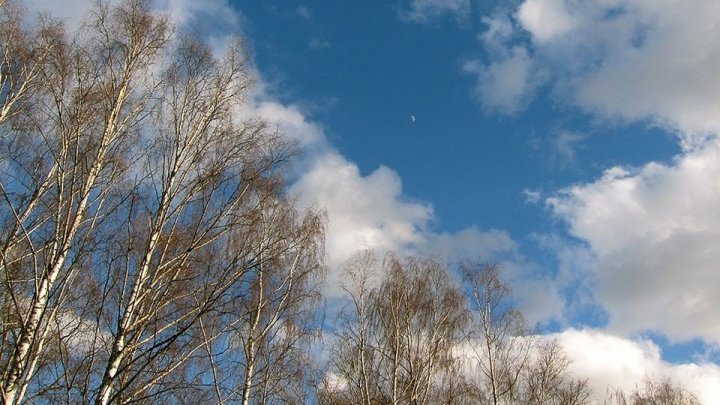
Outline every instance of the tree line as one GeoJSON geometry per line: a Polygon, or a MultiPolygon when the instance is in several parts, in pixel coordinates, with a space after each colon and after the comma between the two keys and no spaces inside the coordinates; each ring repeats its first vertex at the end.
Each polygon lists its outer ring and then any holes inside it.
{"type": "Polygon", "coordinates": [[[359,255],[348,265],[344,287],[350,301],[340,312],[329,351],[329,357],[317,395],[319,404],[464,404],[583,405],[592,404],[615,405],[685,405],[700,404],[694,394],[666,379],[649,376],[631,393],[609,387],[607,393],[592,393],[587,379],[573,377],[569,371],[571,363],[557,340],[542,335],[528,326],[523,316],[514,306],[510,288],[503,279],[500,267],[492,263],[465,261],[454,271],[438,261],[419,257],[400,258],[390,253],[381,260],[367,252],[359,255]],[[597,400],[597,394],[604,395],[604,400],[597,400]]]}
{"type": "MultiPolygon", "coordinates": [[[[79,29],[71,35],[52,16],[28,16],[20,1],[0,0],[0,392],[4,404],[37,403],[363,403],[493,403],[581,404],[589,402],[587,382],[567,375],[568,360],[556,342],[536,338],[514,306],[496,265],[467,262],[456,273],[433,259],[387,257],[382,262],[365,253],[347,267],[348,304],[330,329],[325,325],[322,296],[325,216],[319,207],[299,212],[285,192],[284,175],[297,149],[263,120],[243,118],[253,81],[241,40],[228,42],[221,56],[199,37],[181,32],[144,0],[125,0],[116,5],[100,2],[91,8],[79,29]],[[319,347],[329,353],[327,362],[317,362],[319,347]]],[[[648,388],[631,394],[614,393],[614,404],[645,404],[646,391],[693,397],[667,381],[649,382],[648,388]]]]}

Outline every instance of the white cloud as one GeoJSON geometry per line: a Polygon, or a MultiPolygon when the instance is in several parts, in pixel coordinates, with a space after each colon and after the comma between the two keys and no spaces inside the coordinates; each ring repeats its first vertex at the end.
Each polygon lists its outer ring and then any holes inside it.
{"type": "MultiPolygon", "coordinates": [[[[508,281],[512,288],[513,297],[515,298],[517,307],[523,315],[528,324],[532,327],[545,324],[549,321],[563,322],[564,318],[564,311],[565,303],[562,295],[559,290],[563,284],[557,279],[553,279],[546,277],[534,277],[528,274],[525,268],[521,267],[514,268],[514,273],[508,281]]],[[[507,263],[507,262],[502,265],[514,267],[518,265],[507,263]]]]}
{"type": "Polygon", "coordinates": [[[313,167],[293,186],[292,191],[297,192],[307,200],[314,200],[327,210],[329,217],[329,226],[328,255],[333,262],[343,262],[355,252],[364,248],[402,251],[405,246],[420,242],[419,229],[425,227],[432,216],[432,208],[419,202],[404,201],[400,179],[396,173],[387,167],[381,167],[367,176],[362,176],[357,166],[334,151],[315,158],[313,167]]]}
{"type": "MultiPolygon", "coordinates": [[[[720,81],[714,79],[720,68],[720,37],[715,32],[720,23],[720,2],[713,0],[585,0],[524,0],[507,14],[484,20],[489,28],[480,37],[489,58],[487,63],[474,62],[465,67],[478,75],[478,93],[484,107],[511,113],[523,109],[540,83],[553,89],[555,100],[579,107],[597,117],[624,122],[644,122],[659,125],[676,133],[684,151],[670,164],[651,163],[639,168],[611,167],[600,179],[563,190],[547,201],[554,214],[567,223],[570,234],[588,245],[566,249],[564,255],[584,258],[589,277],[583,284],[610,315],[610,329],[625,333],[652,329],[678,340],[700,337],[709,342],[720,343],[720,286],[720,274],[715,270],[720,258],[720,182],[720,145],[712,138],[720,133],[720,81]],[[577,249],[577,255],[566,253],[577,249]]],[[[558,157],[573,159],[578,136],[570,133],[558,136],[554,144],[558,157]]],[[[572,278],[566,270],[561,277],[572,278]]]]}
{"type": "MultiPolygon", "coordinates": [[[[504,94],[522,94],[518,89],[534,89],[522,85],[524,77],[531,77],[532,73],[519,67],[531,67],[548,73],[552,85],[562,101],[576,104],[600,117],[630,121],[643,120],[680,131],[685,148],[692,148],[702,143],[708,134],[720,132],[720,119],[716,113],[720,108],[720,81],[713,79],[720,68],[720,37],[715,33],[720,20],[720,2],[713,0],[592,0],[580,2],[569,0],[524,0],[509,14],[489,19],[486,34],[497,32],[497,25],[507,31],[507,20],[512,21],[513,33],[503,32],[504,38],[516,38],[505,43],[506,54],[496,52],[497,41],[485,46],[492,58],[484,67],[485,72],[515,72],[515,75],[498,73],[479,75],[479,80],[494,82],[478,84],[484,88],[508,88],[507,79],[513,76],[517,79],[516,91],[504,94]],[[522,46],[516,39],[529,32],[531,39],[522,46]],[[518,54],[518,45],[528,51],[518,54]]],[[[493,102],[496,92],[485,91],[480,94],[493,102]]]]}
{"type": "Polygon", "coordinates": [[[326,140],[323,128],[316,123],[309,121],[296,105],[286,105],[273,100],[268,96],[264,94],[259,94],[256,98],[253,103],[245,113],[248,117],[259,117],[267,121],[270,125],[275,126],[289,139],[297,143],[303,149],[324,147],[326,140]]]}
{"type": "Polygon", "coordinates": [[[538,190],[526,189],[522,190],[522,194],[525,198],[525,203],[530,204],[535,204],[539,203],[542,199],[542,192],[538,190]]]}
{"type": "Polygon", "coordinates": [[[445,232],[437,234],[433,233],[426,236],[426,240],[424,246],[419,246],[420,250],[426,254],[433,255],[443,258],[461,258],[484,257],[492,257],[499,253],[516,253],[517,247],[508,232],[499,230],[492,229],[484,232],[476,227],[472,226],[455,233],[449,233],[445,232]]]}
{"type": "Polygon", "coordinates": [[[211,27],[221,33],[227,35],[237,35],[240,23],[243,18],[241,13],[230,5],[227,0],[208,0],[201,3],[191,0],[155,0],[154,5],[159,9],[169,13],[172,20],[179,25],[188,24],[201,20],[206,26],[207,21],[212,21],[211,27]]]}
{"type": "Polygon", "coordinates": [[[447,15],[454,17],[458,19],[463,19],[469,16],[471,9],[471,4],[470,0],[412,0],[407,9],[400,11],[400,17],[404,20],[419,23],[428,23],[439,17],[447,15]]]}
{"type": "Polygon", "coordinates": [[[703,404],[714,404],[720,396],[720,366],[709,363],[693,363],[673,364],[662,361],[661,350],[652,341],[641,339],[631,340],[595,330],[577,330],[571,329],[556,335],[546,336],[557,338],[561,346],[572,361],[568,371],[577,378],[587,378],[596,400],[600,402],[608,388],[620,388],[627,392],[631,392],[640,384],[644,377],[659,378],[669,377],[675,384],[681,384],[687,389],[696,394],[703,404]]]}
{"type": "MultiPolygon", "coordinates": [[[[170,21],[179,27],[188,28],[204,36],[214,49],[223,49],[228,37],[240,35],[244,17],[242,13],[230,5],[227,0],[205,0],[201,2],[190,0],[150,0],[150,6],[164,13],[169,17],[170,21]],[[206,22],[212,20],[212,25],[206,22]]],[[[64,21],[66,28],[71,32],[77,29],[94,6],[94,2],[90,2],[86,0],[28,0],[24,3],[31,13],[45,12],[64,21]]],[[[109,0],[110,5],[119,4],[121,0],[109,0]]]]}
{"type": "Polygon", "coordinates": [[[298,206],[302,208],[316,204],[326,210],[328,215],[327,254],[330,271],[328,276],[329,294],[338,293],[341,270],[346,261],[359,251],[366,249],[373,251],[381,256],[391,250],[400,255],[422,253],[456,261],[464,257],[491,256],[500,253],[514,252],[517,247],[506,232],[495,230],[483,232],[473,227],[451,234],[447,233],[437,234],[428,228],[434,217],[432,207],[422,202],[410,200],[403,194],[401,179],[393,170],[383,166],[364,176],[355,164],[331,148],[312,158],[311,166],[291,188],[290,192],[299,196],[298,206]]]}
{"type": "Polygon", "coordinates": [[[517,12],[517,17],[521,24],[527,31],[531,32],[538,41],[547,41],[562,35],[575,28],[578,21],[568,14],[564,0],[526,0],[519,8],[517,12]]]}
{"type": "Polygon", "coordinates": [[[509,43],[515,35],[516,28],[511,18],[502,14],[498,14],[492,17],[483,17],[481,20],[487,27],[485,31],[478,35],[478,40],[481,41],[489,53],[495,56],[506,54],[509,43]]]}
{"type": "Polygon", "coordinates": [[[529,101],[538,81],[534,76],[533,61],[525,48],[518,46],[508,50],[507,54],[486,65],[478,60],[474,60],[466,63],[463,68],[465,72],[474,74],[478,77],[475,93],[486,110],[494,110],[510,114],[515,113],[525,108],[529,101]]]}
{"type": "Polygon", "coordinates": [[[713,142],[700,149],[680,155],[669,165],[650,163],[638,169],[611,168],[597,181],[565,189],[547,201],[553,212],[567,223],[571,234],[586,241],[595,257],[594,277],[595,296],[610,314],[610,327],[627,332],[656,329],[674,339],[684,340],[700,337],[709,342],[720,343],[720,273],[716,270],[720,259],[720,184],[720,143],[713,142]]]}
{"type": "MultiPolygon", "coordinates": [[[[670,363],[662,359],[661,349],[651,340],[640,338],[630,339],[594,329],[568,329],[558,333],[528,336],[537,343],[556,341],[570,362],[565,372],[574,379],[587,380],[590,391],[590,403],[598,405],[605,404],[604,400],[608,394],[620,389],[628,395],[640,387],[645,379],[660,380],[668,379],[675,385],[679,385],[696,396],[704,405],[714,405],[720,397],[720,366],[707,362],[670,363]]],[[[479,372],[476,367],[477,351],[472,347],[482,343],[475,339],[469,339],[456,346],[457,355],[467,360],[465,371],[470,378],[479,372]]]]}
{"type": "Polygon", "coordinates": [[[604,41],[607,50],[599,67],[579,76],[573,84],[576,100],[587,109],[612,117],[617,116],[628,120],[649,119],[683,131],[685,146],[692,147],[708,133],[720,131],[720,120],[716,113],[720,107],[720,82],[713,80],[720,66],[720,39],[716,34],[716,28],[720,21],[720,3],[713,0],[697,0],[680,2],[665,0],[627,2],[628,13],[616,21],[602,21],[595,30],[608,31],[620,25],[621,41],[604,41]]]}

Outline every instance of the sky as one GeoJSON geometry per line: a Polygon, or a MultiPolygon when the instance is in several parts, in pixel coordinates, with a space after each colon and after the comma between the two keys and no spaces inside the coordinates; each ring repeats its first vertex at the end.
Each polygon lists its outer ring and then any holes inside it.
{"type": "MultiPolygon", "coordinates": [[[[244,37],[252,57],[256,86],[247,114],[262,116],[297,142],[303,152],[293,167],[288,188],[300,207],[321,206],[328,212],[327,297],[338,298],[343,263],[360,249],[430,255],[452,263],[470,257],[501,262],[522,310],[543,334],[557,337],[573,361],[572,373],[589,379],[598,393],[610,385],[631,389],[645,374],[669,376],[698,393],[706,403],[720,396],[720,237],[720,95],[720,3],[715,0],[482,0],[313,1],[159,0],[155,3],[179,25],[201,34],[219,50],[232,35],[244,37]]],[[[31,10],[50,9],[75,26],[88,1],[27,0],[31,10]]]]}

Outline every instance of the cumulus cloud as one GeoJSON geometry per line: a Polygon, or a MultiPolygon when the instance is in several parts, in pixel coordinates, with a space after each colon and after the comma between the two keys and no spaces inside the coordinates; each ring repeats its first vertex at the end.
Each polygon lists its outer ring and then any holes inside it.
{"type": "Polygon", "coordinates": [[[524,28],[530,32],[540,41],[546,41],[551,40],[564,34],[575,28],[578,23],[577,19],[573,18],[567,11],[565,1],[561,0],[527,0],[519,6],[517,13],[517,17],[524,28]]]}
{"type": "MultiPolygon", "coordinates": [[[[705,405],[715,404],[720,396],[720,365],[702,361],[694,361],[679,363],[670,363],[662,359],[662,349],[652,341],[645,338],[627,338],[596,329],[571,329],[558,333],[531,336],[527,337],[538,343],[556,341],[569,361],[566,371],[569,376],[575,379],[586,380],[590,391],[590,403],[600,405],[608,395],[618,390],[622,390],[628,395],[641,386],[644,380],[648,378],[658,381],[668,379],[675,385],[680,385],[693,394],[705,405]]],[[[456,346],[457,353],[470,361],[465,371],[470,377],[479,372],[473,363],[478,360],[478,353],[472,347],[483,343],[479,340],[470,339],[456,346]]]]}
{"type": "MultiPolygon", "coordinates": [[[[685,148],[692,148],[720,130],[720,120],[716,113],[720,107],[720,81],[712,80],[720,67],[720,41],[715,28],[720,22],[720,3],[713,0],[695,0],[680,2],[669,0],[596,0],[580,2],[567,0],[524,0],[512,12],[489,19],[486,34],[496,33],[498,25],[504,29],[504,38],[516,38],[505,43],[506,55],[496,53],[497,41],[490,45],[484,43],[491,56],[480,70],[488,73],[478,76],[484,89],[507,88],[506,80],[511,75],[493,72],[515,72],[515,78],[531,77],[534,68],[549,73],[549,81],[561,100],[577,105],[600,117],[630,121],[640,120],[654,123],[679,131],[685,148]],[[512,30],[507,32],[508,20],[512,30]],[[523,40],[523,34],[530,37],[523,40]]],[[[481,96],[493,102],[495,91],[480,91],[481,96]]],[[[534,89],[519,85],[513,94],[520,94],[519,88],[534,89]]]]}
{"type": "MultiPolygon", "coordinates": [[[[514,269],[513,273],[508,281],[512,288],[513,297],[515,298],[517,308],[523,315],[529,326],[533,326],[545,325],[552,321],[559,322],[563,322],[565,316],[564,311],[565,304],[558,280],[545,277],[534,277],[528,273],[525,268],[520,267],[514,269]]],[[[511,268],[517,265],[505,262],[503,265],[511,268]]]]}
{"type": "Polygon", "coordinates": [[[626,392],[632,392],[646,376],[653,378],[670,378],[674,383],[682,385],[698,396],[703,404],[713,404],[720,396],[720,366],[710,363],[692,363],[672,364],[663,360],[660,348],[650,340],[642,339],[627,339],[596,330],[580,330],[570,329],[558,334],[544,337],[548,338],[556,338],[572,362],[568,371],[577,378],[587,378],[596,400],[601,401],[607,389],[622,389],[626,392]]]}
{"type": "Polygon", "coordinates": [[[442,16],[451,16],[460,19],[464,19],[470,14],[471,8],[471,4],[470,0],[412,0],[406,9],[401,10],[399,14],[402,19],[406,21],[418,23],[428,23],[442,16]]]}
{"type": "Polygon", "coordinates": [[[201,3],[190,0],[155,0],[153,4],[159,9],[169,13],[173,21],[180,25],[187,24],[192,24],[196,22],[202,22],[206,25],[205,29],[212,29],[221,35],[235,35],[239,34],[240,24],[244,18],[241,12],[231,6],[227,0],[209,0],[201,3]],[[205,24],[210,20],[213,24],[205,24]]]}
{"type": "MultiPolygon", "coordinates": [[[[240,35],[245,18],[241,12],[230,5],[227,0],[208,0],[201,2],[190,0],[150,0],[150,6],[166,14],[177,27],[192,30],[204,36],[214,49],[223,49],[228,37],[240,35]],[[206,22],[212,20],[212,25],[206,22]]],[[[37,13],[48,13],[64,22],[67,29],[71,32],[79,28],[94,2],[89,2],[85,0],[66,0],[62,1],[46,0],[28,0],[24,3],[30,12],[37,13]]],[[[121,0],[108,0],[108,5],[119,4],[121,0]]]]}
{"type": "Polygon", "coordinates": [[[650,163],[638,169],[615,167],[607,170],[601,178],[593,182],[564,189],[547,201],[554,214],[566,222],[572,235],[587,242],[595,257],[593,272],[595,295],[610,314],[610,327],[627,332],[654,330],[664,333],[673,339],[684,340],[700,337],[709,342],[720,343],[720,274],[717,270],[720,256],[720,185],[720,143],[713,142],[700,149],[680,155],[669,165],[650,163]]]}
{"type": "Polygon", "coordinates": [[[365,248],[380,248],[388,250],[400,250],[407,245],[420,242],[418,229],[425,227],[433,215],[430,207],[421,203],[403,200],[401,182],[397,174],[387,167],[381,167],[366,176],[361,175],[357,166],[335,151],[316,158],[312,168],[293,186],[292,191],[296,192],[308,199],[316,201],[328,211],[330,237],[328,243],[328,256],[334,261],[342,262],[348,258],[356,251],[365,248]]]}
{"type": "MultiPolygon", "coordinates": [[[[654,330],[680,341],[699,337],[714,344],[720,342],[720,317],[715,309],[720,305],[720,274],[715,270],[720,256],[720,183],[714,180],[720,175],[720,144],[714,139],[720,132],[720,81],[713,80],[720,67],[720,39],[714,29],[720,24],[720,3],[713,0],[674,1],[670,0],[524,0],[508,11],[485,20],[487,28],[480,36],[488,60],[471,62],[464,70],[478,74],[477,93],[484,107],[512,113],[523,109],[540,84],[549,86],[558,102],[579,107],[595,117],[621,122],[642,122],[658,125],[676,134],[683,151],[669,164],[650,163],[638,168],[612,167],[601,178],[561,190],[546,202],[554,214],[567,224],[569,233],[584,244],[562,249],[566,257],[583,257],[582,274],[589,277],[582,283],[608,314],[611,330],[624,333],[654,330]]],[[[581,136],[568,132],[557,135],[554,146],[557,157],[572,161],[581,136]]],[[[560,277],[570,277],[562,270],[560,277]]]]}
{"type": "MultiPolygon", "coordinates": [[[[597,69],[590,69],[577,77],[572,86],[576,101],[587,109],[609,117],[619,117],[630,120],[648,119],[682,131],[684,146],[692,147],[710,132],[717,133],[720,123],[716,113],[720,104],[720,84],[714,77],[720,65],[720,42],[715,28],[720,21],[720,2],[701,0],[678,2],[664,1],[619,2],[623,10],[617,17],[600,19],[598,24],[590,24],[591,32],[583,32],[574,38],[608,36],[597,44],[605,49],[597,69]]],[[[602,9],[580,10],[585,20],[608,10],[602,9]]],[[[581,47],[582,43],[574,43],[573,48],[581,47]]]]}
{"type": "Polygon", "coordinates": [[[348,259],[361,250],[371,250],[381,256],[391,250],[400,255],[422,253],[456,261],[463,257],[492,256],[515,251],[516,247],[508,233],[498,230],[482,231],[473,227],[454,233],[434,233],[429,226],[435,218],[432,207],[428,204],[410,199],[403,193],[401,179],[392,169],[382,166],[367,175],[362,174],[356,164],[331,148],[312,158],[311,167],[292,185],[290,192],[300,197],[297,205],[301,208],[317,205],[326,210],[328,216],[327,255],[329,268],[328,283],[328,294],[340,293],[339,284],[342,267],[348,259]]]}
{"type": "Polygon", "coordinates": [[[420,250],[429,254],[444,258],[492,257],[499,253],[516,253],[518,248],[508,232],[494,229],[486,231],[482,231],[475,226],[471,226],[455,233],[449,233],[445,232],[428,234],[423,245],[419,246],[420,250]]]}
{"type": "Polygon", "coordinates": [[[318,148],[326,145],[326,140],[324,132],[321,126],[307,119],[306,115],[295,105],[289,104],[283,104],[274,100],[266,94],[259,94],[244,114],[249,117],[258,117],[263,119],[271,125],[276,127],[289,139],[297,144],[301,149],[318,148]]]}

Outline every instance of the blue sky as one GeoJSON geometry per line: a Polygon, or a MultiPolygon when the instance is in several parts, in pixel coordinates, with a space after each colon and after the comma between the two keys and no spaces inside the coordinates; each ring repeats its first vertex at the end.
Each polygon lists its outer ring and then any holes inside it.
{"type": "Polygon", "coordinates": [[[595,123],[587,114],[552,97],[550,89],[543,89],[521,114],[483,110],[474,95],[475,78],[463,70],[463,64],[474,58],[489,59],[476,36],[488,26],[477,18],[464,18],[460,21],[449,15],[421,25],[399,18],[403,3],[329,2],[293,2],[280,6],[258,1],[238,7],[244,13],[255,61],[275,96],[283,102],[299,104],[310,119],[320,122],[333,145],[367,174],[384,164],[401,176],[405,195],[432,204],[436,217],[432,226],[439,230],[457,231],[472,223],[484,228],[506,229],[521,242],[530,234],[554,228],[541,204],[528,204],[525,191],[552,191],[572,183],[598,177],[604,169],[619,164],[637,165],[650,160],[668,161],[679,150],[676,140],[660,128],[649,128],[647,124],[620,125],[610,122],[595,123]]]}
{"type": "MultiPolygon", "coordinates": [[[[608,384],[630,389],[646,374],[665,374],[697,391],[707,403],[720,395],[720,310],[720,141],[720,78],[720,35],[720,4],[715,0],[494,0],[301,1],[163,0],[156,2],[179,26],[190,26],[207,36],[219,50],[228,36],[245,36],[252,55],[257,87],[246,113],[262,116],[299,143],[303,151],[288,190],[298,196],[298,206],[320,205],[328,211],[328,297],[338,296],[342,265],[357,249],[436,255],[451,262],[467,256],[501,260],[526,316],[557,337],[574,363],[572,372],[588,378],[601,394],[608,384]]],[[[53,9],[74,24],[86,3],[30,0],[31,7],[53,9]]]]}

